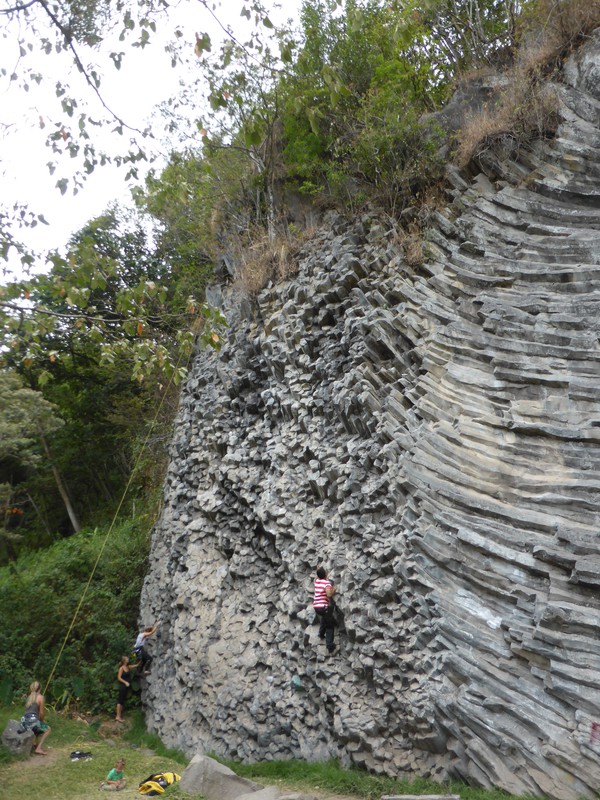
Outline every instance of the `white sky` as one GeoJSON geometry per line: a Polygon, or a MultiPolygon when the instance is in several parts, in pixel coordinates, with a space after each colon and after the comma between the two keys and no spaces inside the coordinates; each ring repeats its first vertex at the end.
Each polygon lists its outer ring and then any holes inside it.
{"type": "MultiPolygon", "coordinates": [[[[5,78],[0,81],[0,122],[10,126],[0,141],[0,204],[6,207],[18,202],[28,205],[33,212],[43,214],[49,225],[39,225],[33,229],[22,229],[19,238],[40,253],[64,246],[70,236],[114,201],[127,203],[130,191],[124,181],[125,170],[114,167],[97,167],[76,196],[69,190],[62,196],[55,185],[58,177],[70,174],[69,156],[62,156],[54,175],[49,174],[47,163],[56,159],[45,143],[50,128],[40,129],[40,118],[58,117],[54,86],[57,79],[63,80],[68,58],[54,55],[39,55],[39,70],[45,75],[42,84],[25,93],[5,78]]],[[[221,36],[221,31],[198,0],[183,0],[160,27],[153,44],[143,49],[132,49],[126,42],[109,49],[125,50],[122,69],[118,72],[107,57],[103,61],[101,93],[107,105],[130,126],[144,128],[149,121],[159,122],[155,108],[157,104],[177,93],[181,70],[171,68],[170,57],[164,50],[164,43],[177,26],[184,32],[183,42],[192,56],[196,33],[209,32],[214,41],[221,36]]],[[[277,24],[291,17],[297,18],[301,0],[287,0],[284,12],[271,0],[266,0],[270,18],[277,24]]],[[[127,132],[122,137],[105,129],[97,139],[108,153],[122,152],[130,136],[127,132]]],[[[221,20],[239,30],[238,16],[244,0],[226,0],[227,10],[217,10],[221,20]]],[[[100,105],[94,104],[92,91],[83,85],[83,79],[72,68],[69,81],[78,87],[76,95],[90,98],[90,110],[100,117],[100,105]]],[[[3,276],[0,263],[0,284],[20,275],[20,264],[14,256],[10,261],[8,275],[3,276]]],[[[17,62],[16,52],[11,54],[4,45],[0,63],[11,72],[17,62]]],[[[36,269],[43,269],[46,261],[41,257],[36,269]]],[[[145,145],[153,147],[146,139],[145,145]]]]}

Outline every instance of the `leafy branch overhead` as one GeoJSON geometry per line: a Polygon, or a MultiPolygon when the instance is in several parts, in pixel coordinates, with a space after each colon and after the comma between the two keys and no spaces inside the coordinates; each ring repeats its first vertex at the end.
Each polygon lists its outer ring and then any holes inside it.
{"type": "MultiPolygon", "coordinates": [[[[148,139],[162,136],[159,118],[142,127],[115,110],[115,99],[105,95],[103,79],[111,69],[121,70],[128,55],[152,45],[170,54],[171,67],[183,69],[193,55],[193,43],[180,27],[168,34],[170,14],[180,8],[181,4],[170,0],[96,0],[57,2],[42,0],[18,3],[13,0],[0,0],[1,37],[4,41],[4,63],[0,72],[14,91],[28,93],[38,86],[45,87],[45,98],[52,94],[56,97],[55,112],[47,110],[39,114],[39,127],[48,131],[46,141],[54,158],[47,165],[51,173],[63,172],[55,183],[61,193],[80,190],[86,177],[108,162],[127,167],[126,179],[138,179],[138,162],[154,160],[160,148],[148,146],[148,139]],[[102,131],[129,137],[123,140],[120,154],[108,154],[97,134],[102,131]],[[61,76],[54,78],[55,71],[46,69],[42,59],[52,55],[50,64],[59,66],[61,76]],[[66,156],[79,166],[75,171],[72,162],[65,171],[61,164],[60,156],[66,156]]],[[[190,15],[195,11],[200,25],[216,20],[225,34],[235,41],[232,28],[220,22],[220,15],[230,15],[230,9],[215,11],[215,5],[204,0],[194,7],[190,4],[190,15]]],[[[266,10],[259,1],[248,3],[239,0],[238,14],[265,28],[273,27],[266,10]]],[[[211,50],[211,41],[208,32],[196,37],[196,51],[211,50]]],[[[249,52],[261,45],[251,39],[244,46],[249,52]]]]}
{"type": "Polygon", "coordinates": [[[141,381],[158,370],[178,383],[185,374],[188,357],[195,342],[218,349],[224,320],[220,312],[189,296],[183,298],[176,296],[168,284],[172,275],[170,266],[152,252],[145,233],[139,224],[127,230],[113,211],[93,221],[72,240],[66,258],[56,253],[51,256],[52,268],[50,273],[0,287],[0,357],[4,364],[36,371],[38,385],[42,386],[53,377],[53,365],[65,358],[84,353],[87,360],[93,357],[100,365],[121,359],[130,364],[133,376],[141,381]]]}
{"type": "MultiPolygon", "coordinates": [[[[51,152],[57,156],[63,154],[79,161],[80,171],[75,174],[58,178],[57,186],[63,194],[69,188],[78,191],[85,177],[93,172],[97,166],[113,161],[131,165],[131,171],[135,173],[135,163],[144,156],[139,141],[151,133],[149,129],[139,129],[117,113],[102,91],[102,76],[110,63],[119,70],[125,51],[113,49],[116,37],[121,45],[126,39],[132,48],[146,47],[157,28],[157,17],[169,6],[162,0],[111,3],[106,0],[90,0],[84,3],[40,0],[19,4],[5,0],[0,9],[5,62],[13,55],[12,67],[4,66],[1,72],[10,85],[10,92],[29,93],[36,85],[45,87],[45,96],[55,95],[56,101],[54,115],[46,101],[46,111],[39,116],[39,127],[48,130],[47,139],[51,152]],[[133,145],[125,144],[123,155],[110,157],[94,142],[95,134],[100,128],[121,134],[126,130],[133,135],[133,145]],[[43,61],[50,55],[55,69],[47,70],[43,61]],[[60,78],[54,78],[56,68],[60,68],[60,78]],[[86,89],[81,89],[81,77],[86,89]]],[[[58,170],[58,163],[55,158],[48,165],[51,172],[58,170]]]]}

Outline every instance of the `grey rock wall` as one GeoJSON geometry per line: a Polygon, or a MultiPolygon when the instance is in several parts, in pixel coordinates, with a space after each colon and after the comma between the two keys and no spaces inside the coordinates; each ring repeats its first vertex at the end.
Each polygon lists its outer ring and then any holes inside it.
{"type": "Polygon", "coordinates": [[[436,212],[427,235],[429,259],[418,268],[407,265],[397,229],[374,219],[331,216],[300,255],[295,279],[262,292],[256,303],[232,299],[228,340],[220,353],[199,353],[183,395],[165,490],[164,510],[155,531],[142,606],[144,623],[161,618],[155,661],[145,694],[148,724],[169,744],[192,754],[200,749],[243,760],[332,757],[388,774],[417,774],[569,800],[593,796],[600,782],[600,342],[600,44],[597,37],[567,67],[560,91],[564,119],[556,138],[502,161],[489,152],[473,182],[454,174],[454,196],[444,213],[436,212]],[[339,649],[330,657],[318,639],[310,606],[314,566],[323,561],[339,588],[339,649]]]}

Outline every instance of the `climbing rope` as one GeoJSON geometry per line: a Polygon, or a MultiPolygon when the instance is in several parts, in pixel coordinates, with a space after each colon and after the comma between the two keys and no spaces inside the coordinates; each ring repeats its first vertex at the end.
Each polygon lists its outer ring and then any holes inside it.
{"type": "MultiPolygon", "coordinates": [[[[130,475],[108,529],[81,596],[49,676],[46,682],[43,694],[46,694],[72,631],[86,596],[107,543],[120,513],[123,504],[128,493],[142,457],[146,449],[150,436],[153,431],[166,398],[173,382],[173,377],[179,369],[183,358],[183,349],[181,349],[177,363],[168,381],[137,457],[130,475]]],[[[191,352],[188,358],[188,365],[191,358],[191,352]]]]}

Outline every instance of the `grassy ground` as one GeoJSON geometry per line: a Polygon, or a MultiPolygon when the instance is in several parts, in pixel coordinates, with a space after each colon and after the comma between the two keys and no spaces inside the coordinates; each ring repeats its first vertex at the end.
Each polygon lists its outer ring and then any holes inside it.
{"type": "Polygon", "coordinates": [[[459,794],[462,800],[519,800],[499,790],[483,790],[456,783],[441,786],[425,779],[403,780],[374,775],[358,769],[343,769],[336,762],[312,763],[297,761],[273,761],[249,765],[243,765],[226,762],[237,774],[263,784],[277,784],[284,787],[304,791],[324,798],[328,797],[361,798],[361,800],[378,800],[384,795],[421,794],[459,794]]]}
{"type": "MultiPolygon", "coordinates": [[[[48,756],[32,756],[23,760],[8,759],[6,752],[0,751],[0,799],[27,800],[32,797],[47,800],[86,800],[108,798],[114,794],[99,791],[99,785],[120,756],[126,759],[125,775],[128,786],[116,795],[120,798],[140,798],[137,785],[152,773],[162,771],[174,771],[181,775],[185,767],[185,760],[180,753],[165,750],[158,739],[144,734],[139,718],[111,734],[111,723],[106,727],[73,720],[49,712],[46,718],[53,730],[44,745],[48,750],[48,756]],[[90,761],[71,761],[70,753],[76,750],[93,753],[90,761]]],[[[14,709],[0,708],[0,730],[4,730],[9,719],[18,719],[19,712],[14,709]]],[[[167,797],[192,799],[175,785],[167,793],[167,797]]]]}
{"type": "MultiPolygon", "coordinates": [[[[114,795],[99,791],[99,785],[120,756],[126,759],[125,774],[128,787],[117,794],[118,798],[140,798],[137,785],[153,772],[172,771],[182,774],[188,761],[181,752],[165,749],[158,737],[146,734],[140,713],[129,715],[125,727],[111,721],[86,723],[49,712],[48,719],[53,731],[45,743],[50,753],[46,756],[32,756],[23,760],[12,759],[0,747],[0,800],[87,800],[108,798],[114,795]],[[71,762],[70,753],[76,750],[92,753],[92,760],[71,762]]],[[[248,765],[226,762],[236,773],[264,785],[272,784],[291,791],[301,791],[329,800],[378,800],[382,795],[451,793],[460,795],[461,800],[508,800],[509,796],[498,790],[486,791],[458,784],[441,787],[427,780],[404,781],[369,774],[360,770],[342,769],[336,762],[310,763],[295,761],[279,761],[248,765]]],[[[202,800],[201,796],[191,797],[174,784],[164,795],[171,800],[202,800]]],[[[8,720],[18,718],[18,710],[0,707],[0,731],[4,730],[8,720]]]]}

